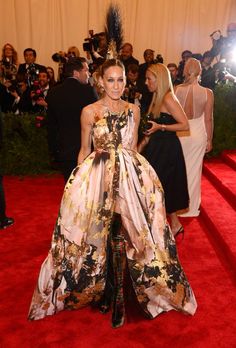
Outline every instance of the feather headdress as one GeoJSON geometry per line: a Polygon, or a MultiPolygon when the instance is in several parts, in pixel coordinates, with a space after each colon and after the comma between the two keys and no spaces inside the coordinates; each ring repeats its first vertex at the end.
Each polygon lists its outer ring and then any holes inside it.
{"type": "Polygon", "coordinates": [[[123,37],[122,23],[121,18],[120,11],[117,5],[110,5],[107,12],[106,19],[105,31],[108,45],[107,54],[106,58],[108,59],[117,58],[117,57],[122,45],[123,37]]]}

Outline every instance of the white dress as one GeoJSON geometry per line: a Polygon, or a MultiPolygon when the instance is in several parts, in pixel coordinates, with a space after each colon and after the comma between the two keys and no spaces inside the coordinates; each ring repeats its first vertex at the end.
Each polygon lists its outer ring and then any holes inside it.
{"type": "Polygon", "coordinates": [[[186,166],[188,184],[188,188],[190,200],[189,208],[187,212],[179,215],[186,217],[191,217],[198,216],[200,212],[199,208],[201,201],[201,180],[203,160],[207,144],[207,137],[205,125],[205,116],[204,112],[207,99],[207,89],[195,82],[193,84],[177,86],[175,93],[187,116],[189,121],[189,132],[178,132],[184,155],[186,166]]]}

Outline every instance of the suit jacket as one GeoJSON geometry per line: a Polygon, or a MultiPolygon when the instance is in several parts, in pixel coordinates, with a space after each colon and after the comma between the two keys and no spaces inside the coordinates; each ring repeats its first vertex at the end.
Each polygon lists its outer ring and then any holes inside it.
{"type": "MultiPolygon", "coordinates": [[[[18,68],[17,74],[21,75],[25,75],[27,72],[26,63],[22,63],[24,64],[20,64],[18,68]]],[[[34,65],[36,71],[37,70],[39,71],[46,68],[42,65],[36,63],[32,64],[34,65]]]]}
{"type": "Polygon", "coordinates": [[[80,118],[82,109],[89,104],[94,103],[97,99],[97,95],[94,89],[89,85],[81,84],[76,78],[67,78],[60,84],[49,90],[46,100],[48,104],[47,118],[49,150],[54,159],[61,161],[70,160],[77,160],[78,153],[80,149],[81,141],[81,131],[80,118]]]}
{"type": "Polygon", "coordinates": [[[125,68],[125,71],[127,75],[128,66],[132,64],[138,65],[139,67],[139,61],[132,56],[125,60],[122,59],[122,55],[121,58],[121,60],[125,68]]]}

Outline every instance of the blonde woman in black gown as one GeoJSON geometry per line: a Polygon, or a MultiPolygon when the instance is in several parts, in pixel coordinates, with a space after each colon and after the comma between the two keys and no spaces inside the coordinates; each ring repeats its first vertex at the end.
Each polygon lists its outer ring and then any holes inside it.
{"type": "Polygon", "coordinates": [[[153,116],[153,121],[150,121],[151,128],[145,132],[145,136],[139,147],[140,151],[145,145],[143,154],[155,170],[162,184],[165,194],[166,210],[169,215],[173,234],[176,235],[184,231],[177,215],[177,211],[188,208],[189,201],[185,163],[181,145],[176,132],[182,130],[188,130],[189,127],[187,118],[183,110],[174,93],[170,74],[168,69],[164,64],[158,63],[148,67],[146,74],[146,83],[150,92],[153,92],[153,97],[149,109],[149,113],[153,116]]]}

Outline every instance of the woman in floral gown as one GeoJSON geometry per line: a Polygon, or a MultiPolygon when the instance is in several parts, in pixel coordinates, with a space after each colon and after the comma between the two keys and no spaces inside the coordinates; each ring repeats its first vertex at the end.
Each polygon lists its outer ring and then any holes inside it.
{"type": "Polygon", "coordinates": [[[112,327],[122,326],[125,317],[124,298],[124,272],[126,267],[129,274],[136,298],[145,313],[152,319],[162,312],[173,309],[194,315],[197,306],[194,295],[178,259],[174,238],[167,222],[165,210],[163,190],[155,171],[149,164],[136,150],[139,121],[139,108],[120,99],[125,86],[125,74],[123,65],[119,60],[111,59],[104,63],[101,70],[101,84],[104,90],[104,97],[95,103],[84,108],[81,119],[82,131],[82,142],[77,165],[65,187],[58,217],[53,235],[51,248],[47,257],[42,266],[30,308],[29,319],[34,320],[53,314],[65,309],[76,309],[89,304],[98,304],[101,311],[106,312],[112,306],[112,327]],[[91,144],[93,140],[94,150],[91,154],[91,144]]]}

